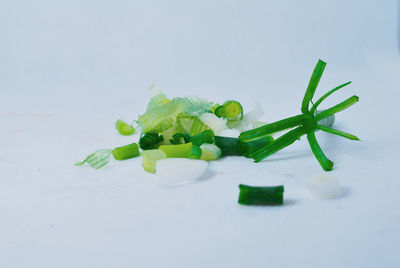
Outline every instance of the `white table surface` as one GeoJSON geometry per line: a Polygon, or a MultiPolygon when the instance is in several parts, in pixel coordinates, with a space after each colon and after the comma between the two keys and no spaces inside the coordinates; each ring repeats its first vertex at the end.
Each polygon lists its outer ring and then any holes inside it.
{"type": "Polygon", "coordinates": [[[94,1],[9,1],[0,8],[1,40],[0,51],[0,267],[311,267],[399,267],[400,215],[399,136],[400,61],[397,40],[397,1],[319,1],[277,3],[229,1],[169,1],[161,2],[113,1],[107,4],[94,1]],[[362,142],[350,141],[324,133],[318,133],[317,138],[328,157],[336,163],[331,174],[338,177],[345,190],[344,196],[334,200],[314,200],[304,192],[304,179],[323,172],[303,139],[261,163],[253,163],[249,158],[229,157],[210,163],[207,179],[190,185],[166,189],[157,187],[156,177],[143,171],[140,158],[121,162],[114,161],[100,170],[71,165],[96,149],[111,148],[137,140],[137,136],[121,137],[112,128],[116,119],[134,120],[145,108],[148,98],[146,88],[155,81],[169,97],[197,95],[221,102],[228,99],[237,99],[249,110],[257,100],[265,110],[263,119],[270,122],[298,113],[302,96],[313,68],[319,57],[329,62],[316,94],[318,97],[340,83],[351,80],[353,84],[330,98],[325,105],[332,105],[354,94],[360,96],[360,103],[337,115],[336,128],[358,135],[362,142]],[[239,183],[254,185],[285,185],[285,205],[276,207],[250,207],[237,204],[239,183]]]}

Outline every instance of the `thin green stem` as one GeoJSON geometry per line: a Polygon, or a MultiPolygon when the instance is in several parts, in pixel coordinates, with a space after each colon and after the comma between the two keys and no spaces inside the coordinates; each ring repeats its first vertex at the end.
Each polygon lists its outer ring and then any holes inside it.
{"type": "Polygon", "coordinates": [[[310,110],[310,113],[313,115],[317,108],[322,102],[324,100],[329,96],[338,90],[352,83],[351,82],[351,81],[348,82],[338,86],[333,89],[329,91],[317,100],[310,110]]]}
{"type": "Polygon", "coordinates": [[[352,96],[346,100],[328,109],[323,111],[315,116],[316,120],[318,121],[322,119],[326,118],[332,115],[344,110],[359,101],[359,97],[355,96],[352,96]]]}
{"type": "Polygon", "coordinates": [[[311,149],[314,155],[320,164],[322,168],[326,171],[329,171],[333,169],[333,165],[334,163],[326,157],[318,143],[316,139],[314,131],[312,131],[307,134],[307,138],[309,142],[311,149]]]}
{"type": "Polygon", "coordinates": [[[294,129],[283,135],[270,144],[262,147],[250,155],[255,161],[256,162],[258,162],[266,158],[271,155],[295,142],[297,140],[308,131],[307,130],[306,128],[302,126],[301,126],[294,129]]]}
{"type": "Polygon", "coordinates": [[[355,140],[359,141],[360,139],[356,136],[339,130],[335,129],[320,125],[317,125],[316,128],[323,131],[336,135],[343,137],[344,137],[351,140],[355,140]]]}
{"type": "Polygon", "coordinates": [[[323,61],[319,59],[310,79],[307,89],[302,102],[301,111],[303,113],[307,113],[309,108],[309,104],[313,97],[320,80],[326,65],[326,62],[323,61]]]}
{"type": "Polygon", "coordinates": [[[271,123],[255,129],[247,131],[241,133],[239,137],[239,140],[243,142],[248,142],[271,135],[271,134],[301,125],[307,117],[306,115],[299,115],[291,117],[272,123],[271,123]]]}

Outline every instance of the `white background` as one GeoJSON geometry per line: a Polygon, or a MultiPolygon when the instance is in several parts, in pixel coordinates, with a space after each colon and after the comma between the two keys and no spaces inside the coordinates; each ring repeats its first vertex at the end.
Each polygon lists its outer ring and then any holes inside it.
{"type": "Polygon", "coordinates": [[[398,1],[86,1],[2,1],[0,6],[0,267],[399,267],[400,218],[399,135],[398,105],[400,85],[400,64],[398,40],[398,1]],[[344,197],[334,200],[313,200],[304,193],[304,178],[323,172],[314,158],[305,138],[257,165],[248,159],[233,157],[211,163],[207,179],[195,184],[168,189],[157,188],[157,178],[143,171],[140,159],[112,163],[98,171],[85,167],[78,168],[71,165],[96,149],[113,147],[135,141],[137,137],[120,137],[112,127],[116,119],[134,120],[145,108],[148,98],[147,87],[155,82],[170,96],[198,95],[219,102],[229,99],[238,99],[248,111],[256,100],[263,105],[265,121],[273,121],[299,113],[301,98],[318,57],[329,62],[316,94],[321,95],[338,84],[351,80],[353,84],[334,95],[324,104],[330,106],[356,93],[361,102],[337,116],[336,127],[359,136],[363,142],[354,142],[320,132],[317,137],[326,154],[336,163],[332,173],[338,177],[345,189],[344,197]],[[281,207],[250,207],[237,205],[238,183],[254,185],[285,185],[286,204],[281,207]]]}

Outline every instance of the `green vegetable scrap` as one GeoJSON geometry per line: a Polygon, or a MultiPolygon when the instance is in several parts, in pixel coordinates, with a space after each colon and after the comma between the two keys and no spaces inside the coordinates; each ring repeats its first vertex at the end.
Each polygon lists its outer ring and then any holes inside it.
{"type": "Polygon", "coordinates": [[[115,124],[115,127],[121,135],[132,135],[135,131],[134,127],[133,126],[128,124],[121,120],[117,120],[115,124]]]}
{"type": "Polygon", "coordinates": [[[257,187],[240,184],[239,187],[240,191],[239,196],[238,203],[244,205],[283,205],[283,200],[284,186],[262,187],[257,187]]]}
{"type": "Polygon", "coordinates": [[[157,149],[162,141],[164,140],[163,136],[156,133],[146,133],[140,138],[139,143],[140,148],[144,150],[157,149]]]}
{"type": "MultiPolygon", "coordinates": [[[[243,106],[237,100],[227,100],[221,105],[196,96],[169,98],[157,87],[150,88],[151,97],[144,114],[140,115],[136,121],[141,135],[138,144],[134,143],[113,149],[97,150],[81,162],[75,164],[79,166],[85,163],[97,169],[109,163],[112,155],[117,160],[123,160],[139,156],[139,146],[142,152],[144,170],[154,173],[156,161],[160,159],[175,157],[183,158],[202,159],[208,161],[213,161],[225,156],[241,156],[253,158],[257,163],[300,139],[304,135],[306,135],[312,151],[324,170],[328,171],[333,168],[333,162],[328,159],[322,151],[315,137],[315,132],[319,130],[344,137],[353,140],[359,140],[356,136],[333,128],[334,115],[352,105],[358,101],[358,96],[353,96],[345,101],[325,110],[317,110],[320,104],[333,93],[351,83],[347,82],[329,91],[316,101],[312,102],[316,90],[326,65],[323,61],[319,60],[313,72],[301,105],[301,114],[268,124],[258,121],[263,113],[262,108],[259,106],[243,115],[243,106]],[[220,136],[226,129],[233,129],[240,133],[238,138],[220,136]],[[283,130],[288,130],[288,132],[275,139],[272,135],[283,130]],[[250,129],[252,125],[258,128],[250,129]]],[[[130,125],[121,120],[117,120],[115,124],[116,129],[123,135],[131,135],[136,130],[130,125]]]]}
{"type": "Polygon", "coordinates": [[[295,128],[272,142],[261,147],[248,155],[258,162],[275,153],[298,140],[301,136],[306,135],[313,153],[324,170],[329,171],[333,169],[333,162],[327,158],[321,149],[315,137],[315,131],[320,130],[347,138],[353,140],[359,140],[356,136],[319,124],[320,121],[348,108],[359,100],[358,96],[353,96],[342,102],[317,114],[317,107],[329,96],[336,91],[350,84],[351,82],[345,83],[329,91],[314,103],[310,109],[309,107],[325,67],[326,63],[319,59],[312,75],[302,102],[301,110],[302,114],[278,121],[252,130],[246,131],[240,134],[239,140],[243,142],[249,142],[258,140],[277,132],[293,128],[295,128]]]}
{"type": "Polygon", "coordinates": [[[114,148],[112,151],[113,156],[115,160],[125,160],[133,158],[139,156],[140,154],[138,145],[135,143],[133,143],[131,144],[119,147],[114,148]]]}

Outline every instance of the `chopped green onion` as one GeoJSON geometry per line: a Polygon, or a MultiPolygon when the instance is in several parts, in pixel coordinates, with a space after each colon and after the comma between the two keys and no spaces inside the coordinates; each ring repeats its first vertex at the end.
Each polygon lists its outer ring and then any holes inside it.
{"type": "Polygon", "coordinates": [[[191,149],[187,155],[186,158],[193,159],[200,159],[202,154],[202,149],[200,147],[196,146],[193,145],[191,149]]]}
{"type": "Polygon", "coordinates": [[[223,156],[229,156],[227,155],[233,156],[237,156],[241,155],[238,149],[238,142],[239,142],[238,138],[224,137],[220,136],[216,136],[214,137],[215,141],[215,144],[221,149],[222,155],[223,156]]]}
{"type": "Polygon", "coordinates": [[[230,101],[226,101],[224,104],[219,106],[215,108],[214,114],[218,117],[225,118],[229,120],[239,120],[243,119],[243,108],[241,104],[237,101],[231,100],[230,101]]]}
{"type": "Polygon", "coordinates": [[[214,114],[218,117],[225,117],[225,107],[223,105],[220,105],[215,109],[214,114]]]}
{"type": "Polygon", "coordinates": [[[192,143],[185,143],[187,144],[169,145],[162,145],[158,148],[164,152],[167,158],[200,158],[201,154],[201,150],[200,149],[200,153],[197,146],[193,146],[192,143]],[[197,147],[197,148],[193,148],[196,147],[197,147]]]}
{"type": "Polygon", "coordinates": [[[331,94],[349,84],[349,82],[341,85],[331,90],[320,98],[309,111],[309,105],[313,97],[325,67],[326,63],[321,60],[319,60],[310,79],[306,92],[304,96],[301,108],[302,114],[285,119],[248,131],[241,133],[238,139],[242,142],[247,142],[259,140],[270,134],[287,129],[297,127],[283,135],[269,144],[264,145],[249,155],[257,162],[258,162],[286,147],[293,143],[306,133],[312,151],[322,168],[327,171],[331,170],[333,166],[333,162],[328,159],[322,151],[315,137],[314,132],[319,129],[327,132],[355,140],[359,139],[355,136],[329,127],[334,121],[333,115],[351,106],[359,100],[358,96],[353,96],[346,100],[328,109],[318,112],[316,110],[317,106],[331,94]]]}
{"type": "Polygon", "coordinates": [[[243,119],[243,108],[241,104],[237,101],[232,100],[228,101],[223,104],[224,108],[224,117],[228,119],[228,120],[232,120],[243,119]]]}
{"type": "Polygon", "coordinates": [[[190,142],[191,136],[189,134],[179,133],[174,133],[176,134],[172,135],[172,139],[169,140],[171,144],[175,145],[177,144],[181,144],[190,142]]]}
{"type": "Polygon", "coordinates": [[[247,142],[243,142],[239,140],[238,147],[240,154],[246,157],[248,157],[256,151],[262,147],[264,147],[270,144],[274,141],[274,138],[271,136],[265,136],[265,137],[247,142]]]}
{"type": "Polygon", "coordinates": [[[131,144],[119,147],[114,148],[112,151],[112,152],[114,159],[119,160],[123,160],[130,159],[136,157],[140,155],[138,146],[135,142],[131,144]]]}
{"type": "Polygon", "coordinates": [[[210,161],[216,160],[220,158],[222,153],[220,148],[214,144],[205,143],[200,146],[201,150],[201,156],[200,158],[201,160],[210,161]]]}
{"type": "Polygon", "coordinates": [[[196,135],[191,137],[190,141],[191,141],[193,145],[198,146],[202,145],[204,143],[214,143],[214,134],[212,130],[206,130],[196,135]]]}
{"type": "Polygon", "coordinates": [[[239,184],[239,188],[240,190],[238,203],[245,205],[283,205],[283,200],[284,186],[262,187],[257,187],[239,184]]]}
{"type": "Polygon", "coordinates": [[[160,143],[164,140],[162,135],[160,135],[156,133],[147,133],[141,137],[139,141],[139,144],[140,148],[144,150],[157,149],[160,143]]]}
{"type": "Polygon", "coordinates": [[[158,160],[165,159],[167,158],[165,154],[162,150],[156,149],[152,150],[147,150],[142,152],[142,165],[145,171],[152,173],[155,173],[156,171],[156,163],[158,160]]]}
{"type": "Polygon", "coordinates": [[[133,126],[128,124],[121,120],[117,120],[115,124],[115,127],[121,135],[131,135],[133,134],[135,130],[133,126]]]}

